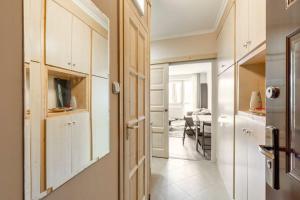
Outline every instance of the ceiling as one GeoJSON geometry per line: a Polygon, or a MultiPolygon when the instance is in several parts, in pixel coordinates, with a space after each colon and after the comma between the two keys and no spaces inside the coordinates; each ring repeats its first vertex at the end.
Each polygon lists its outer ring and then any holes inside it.
{"type": "Polygon", "coordinates": [[[213,32],[216,28],[222,15],[226,5],[227,0],[152,0],[152,31],[151,35],[153,40],[159,40],[163,39],[181,37],[185,36],[196,35],[213,32]]]}

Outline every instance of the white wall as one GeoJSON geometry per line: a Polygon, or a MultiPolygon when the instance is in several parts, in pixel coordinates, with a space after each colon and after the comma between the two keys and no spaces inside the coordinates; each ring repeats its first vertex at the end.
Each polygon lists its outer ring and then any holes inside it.
{"type": "Polygon", "coordinates": [[[217,50],[216,35],[215,33],[209,33],[211,34],[206,34],[194,36],[185,37],[170,39],[160,40],[151,42],[151,61],[152,63],[156,61],[166,60],[176,58],[181,58],[195,56],[199,57],[200,56],[207,57],[205,56],[212,57],[216,57],[217,50]]]}

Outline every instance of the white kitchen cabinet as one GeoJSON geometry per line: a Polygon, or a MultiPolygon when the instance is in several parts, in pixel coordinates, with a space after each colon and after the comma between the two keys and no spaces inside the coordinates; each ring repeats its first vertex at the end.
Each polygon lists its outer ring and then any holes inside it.
{"type": "Polygon", "coordinates": [[[92,34],[92,74],[97,76],[106,77],[107,79],[109,72],[109,47],[108,49],[109,44],[108,43],[108,39],[104,38],[103,36],[99,34],[95,31],[93,31],[92,34]]]}
{"type": "Polygon", "coordinates": [[[217,61],[218,69],[218,74],[222,73],[226,69],[234,64],[235,42],[234,43],[235,37],[235,4],[233,4],[223,26],[223,27],[219,35],[217,40],[218,46],[218,57],[217,61]]]}
{"type": "Polygon", "coordinates": [[[258,149],[258,145],[265,144],[265,121],[262,117],[258,117],[245,116],[240,114],[236,116],[236,135],[235,139],[236,141],[235,156],[236,160],[235,175],[235,182],[236,200],[265,200],[265,196],[266,192],[265,187],[265,160],[264,156],[260,153],[258,149]]]}
{"type": "Polygon", "coordinates": [[[90,68],[91,48],[91,30],[89,26],[76,17],[73,16],[72,31],[72,68],[74,71],[78,71],[86,74],[90,73],[90,68]]]}
{"type": "Polygon", "coordinates": [[[88,112],[83,112],[85,113],[81,113],[72,115],[72,168],[72,173],[77,172],[83,169],[91,160],[91,142],[90,121],[90,116],[88,112]]]}
{"type": "Polygon", "coordinates": [[[48,118],[46,123],[46,159],[47,167],[46,165],[47,173],[47,188],[54,187],[54,188],[59,186],[69,179],[78,172],[86,167],[88,163],[91,159],[91,139],[89,119],[89,113],[87,112],[77,113],[77,114],[54,117],[48,118]]]}
{"type": "Polygon", "coordinates": [[[236,8],[237,12],[236,25],[236,51],[238,61],[244,57],[250,52],[256,48],[266,40],[266,0],[236,0],[236,8]]]}
{"type": "Polygon", "coordinates": [[[46,147],[46,161],[47,165],[46,167],[47,173],[46,171],[47,176],[46,181],[47,179],[47,188],[54,187],[58,186],[62,184],[71,177],[72,170],[71,169],[71,150],[72,152],[71,145],[71,127],[72,123],[69,116],[63,116],[59,117],[47,118],[46,147]]]}
{"type": "Polygon", "coordinates": [[[72,18],[72,14],[58,4],[51,0],[47,0],[46,19],[46,64],[54,66],[61,67],[67,69],[71,69],[72,59],[72,18]]]}
{"type": "Polygon", "coordinates": [[[105,78],[102,78],[94,76],[92,78],[92,106],[91,110],[92,114],[92,120],[93,154],[93,159],[97,159],[102,157],[110,152],[110,123],[109,116],[110,118],[109,109],[109,80],[105,78]]]}
{"type": "Polygon", "coordinates": [[[232,66],[222,73],[218,78],[218,120],[217,143],[217,161],[219,170],[227,191],[232,199],[234,194],[233,195],[234,174],[233,176],[234,168],[234,113],[235,81],[234,76],[235,72],[235,68],[236,67],[232,66]]]}
{"type": "Polygon", "coordinates": [[[91,37],[91,30],[89,26],[73,15],[68,11],[53,1],[49,0],[47,2],[46,29],[46,64],[49,65],[63,68],[76,71],[87,74],[90,73],[91,37]]]}

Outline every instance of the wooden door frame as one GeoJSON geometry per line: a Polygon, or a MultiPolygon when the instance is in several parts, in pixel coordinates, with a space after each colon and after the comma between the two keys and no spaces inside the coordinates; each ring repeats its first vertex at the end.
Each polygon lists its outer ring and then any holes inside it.
{"type": "MultiPolygon", "coordinates": [[[[119,183],[119,200],[124,200],[124,187],[125,189],[124,182],[124,164],[125,132],[124,113],[124,66],[125,68],[124,61],[124,32],[125,28],[124,23],[125,15],[124,17],[125,11],[125,1],[131,1],[129,0],[118,0],[118,27],[119,39],[118,43],[119,49],[119,80],[120,84],[119,105],[119,151],[119,183]]],[[[150,116],[150,97],[149,93],[150,87],[150,80],[149,76],[150,76],[149,72],[150,68],[150,33],[148,36],[148,43],[149,41],[148,50],[148,55],[149,55],[148,59],[149,71],[145,74],[148,79],[146,79],[145,92],[145,102],[146,106],[145,111],[145,115],[148,120],[146,120],[147,124],[150,125],[149,120],[150,116]]],[[[146,170],[146,183],[148,190],[145,192],[149,193],[144,195],[150,196],[150,177],[151,172],[150,157],[150,126],[146,127],[146,133],[148,133],[148,144],[146,144],[146,166],[148,167],[146,170]]],[[[148,15],[148,21],[151,25],[151,9],[148,9],[149,14],[148,15]]],[[[152,0],[145,0],[148,6],[152,7],[152,0]]],[[[148,30],[148,34],[151,29],[149,25],[148,30]]]]}

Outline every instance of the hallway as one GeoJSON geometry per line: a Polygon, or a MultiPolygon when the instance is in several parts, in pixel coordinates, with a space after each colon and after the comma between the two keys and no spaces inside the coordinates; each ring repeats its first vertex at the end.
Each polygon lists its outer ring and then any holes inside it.
{"type": "Polygon", "coordinates": [[[153,158],[152,161],[151,194],[151,200],[229,200],[226,190],[219,175],[216,164],[211,162],[205,161],[195,161],[176,159],[169,159],[153,158]]]}

